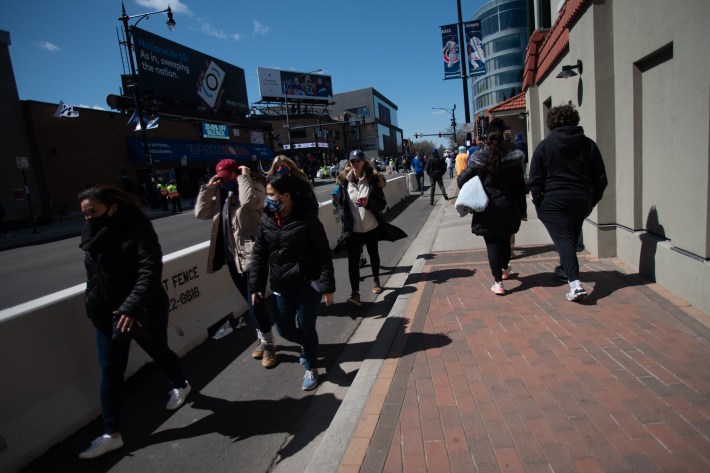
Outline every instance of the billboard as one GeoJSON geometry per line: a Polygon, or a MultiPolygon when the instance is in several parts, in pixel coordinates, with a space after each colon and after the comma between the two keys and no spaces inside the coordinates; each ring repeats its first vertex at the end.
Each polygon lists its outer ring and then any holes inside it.
{"type": "Polygon", "coordinates": [[[244,114],[248,111],[248,103],[244,71],[240,68],[211,57],[133,26],[132,31],[138,73],[141,89],[153,91],[156,97],[169,103],[175,99],[185,104],[196,105],[199,110],[211,110],[244,114]]]}
{"type": "Polygon", "coordinates": [[[453,24],[440,27],[441,29],[443,51],[444,73],[444,80],[451,79],[461,78],[461,72],[460,51],[458,33],[458,28],[457,24],[453,24]]]}
{"type": "Polygon", "coordinates": [[[259,89],[262,100],[273,100],[284,99],[287,94],[289,100],[293,99],[299,101],[322,102],[327,102],[332,100],[333,93],[331,76],[327,75],[312,73],[306,73],[258,67],[259,89]]]}
{"type": "MultiPolygon", "coordinates": [[[[211,142],[161,138],[150,138],[148,141],[149,149],[153,158],[153,163],[157,165],[182,165],[183,157],[191,164],[215,164],[223,159],[233,159],[242,165],[257,161],[261,161],[270,164],[274,157],[273,151],[264,144],[257,143],[211,142]]],[[[128,146],[128,159],[131,164],[145,164],[145,158],[141,137],[126,137],[126,142],[128,146]]]]}
{"type": "Polygon", "coordinates": [[[485,55],[483,47],[481,28],[480,21],[464,22],[464,35],[467,40],[466,46],[468,57],[469,76],[486,75],[485,55]]]}

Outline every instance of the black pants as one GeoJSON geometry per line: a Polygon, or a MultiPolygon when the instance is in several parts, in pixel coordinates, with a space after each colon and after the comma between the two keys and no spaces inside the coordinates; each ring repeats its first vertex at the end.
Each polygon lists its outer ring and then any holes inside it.
{"type": "Polygon", "coordinates": [[[379,278],[380,260],[378,247],[379,227],[365,233],[351,232],[347,242],[348,266],[348,272],[352,292],[359,292],[360,268],[360,259],[362,246],[364,242],[369,254],[373,277],[379,278]]]}
{"type": "Polygon", "coordinates": [[[249,273],[238,273],[235,263],[230,261],[226,263],[234,283],[241,295],[245,298],[248,308],[249,319],[253,326],[262,333],[267,333],[271,330],[272,322],[270,317],[263,303],[259,303],[255,306],[252,305],[251,298],[249,292],[249,273]]]}
{"type": "Polygon", "coordinates": [[[493,277],[496,282],[502,281],[502,270],[507,267],[510,261],[511,254],[510,235],[506,235],[502,237],[483,237],[486,245],[489,264],[493,277]]]}
{"type": "Polygon", "coordinates": [[[430,175],[430,203],[434,203],[435,188],[435,184],[439,183],[438,184],[441,191],[444,196],[447,195],[443,184],[443,180],[441,176],[436,176],[430,175]]]}
{"type": "Polygon", "coordinates": [[[592,197],[585,195],[553,194],[546,194],[537,210],[538,217],[545,226],[558,251],[560,258],[560,263],[567,276],[569,281],[579,280],[579,265],[576,252],[579,238],[584,220],[592,210],[592,197]]]}
{"type": "Polygon", "coordinates": [[[181,199],[178,197],[179,198],[174,198],[170,199],[172,206],[172,213],[175,214],[179,209],[179,212],[183,212],[182,211],[181,199]]]}

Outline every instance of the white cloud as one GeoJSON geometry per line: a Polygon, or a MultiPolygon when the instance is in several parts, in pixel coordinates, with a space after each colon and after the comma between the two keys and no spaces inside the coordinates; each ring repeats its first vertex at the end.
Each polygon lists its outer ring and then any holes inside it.
{"type": "Polygon", "coordinates": [[[223,30],[216,28],[210,23],[206,20],[202,18],[198,18],[198,22],[200,25],[199,31],[205,34],[221,39],[230,39],[235,41],[239,41],[242,38],[241,35],[234,33],[225,33],[223,30]]]}
{"type": "Polygon", "coordinates": [[[253,21],[254,29],[254,34],[265,34],[269,32],[270,32],[271,28],[254,19],[253,21]]]}
{"type": "MultiPolygon", "coordinates": [[[[170,7],[172,11],[171,12],[185,14],[191,17],[192,13],[187,5],[180,0],[135,0],[135,3],[140,6],[154,11],[164,10],[170,7]]],[[[127,12],[128,15],[135,14],[139,14],[137,13],[127,12]]]]}
{"type": "Polygon", "coordinates": [[[54,52],[61,51],[59,47],[52,43],[48,41],[44,41],[39,43],[35,43],[37,46],[45,50],[50,52],[54,52]]]}

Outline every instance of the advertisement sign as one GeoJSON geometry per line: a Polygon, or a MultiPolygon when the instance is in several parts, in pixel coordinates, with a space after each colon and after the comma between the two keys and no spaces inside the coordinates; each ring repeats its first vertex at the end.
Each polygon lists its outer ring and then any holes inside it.
{"type": "Polygon", "coordinates": [[[163,99],[168,103],[177,100],[185,104],[197,105],[198,110],[210,110],[241,113],[248,112],[248,103],[244,72],[242,69],[138,28],[131,29],[134,42],[137,67],[141,88],[152,91],[158,99],[163,99]]]}
{"type": "Polygon", "coordinates": [[[440,26],[441,30],[443,50],[444,74],[444,80],[461,78],[461,72],[460,51],[457,24],[450,24],[452,25],[440,26]]]}
{"type": "Polygon", "coordinates": [[[469,76],[486,75],[485,56],[483,46],[480,21],[464,22],[464,35],[467,40],[466,47],[468,59],[469,76]]]}
{"type": "MultiPolygon", "coordinates": [[[[215,164],[223,159],[233,159],[239,163],[247,163],[255,161],[261,161],[269,165],[275,156],[273,151],[263,144],[250,144],[226,142],[222,143],[186,140],[154,138],[150,138],[147,143],[155,164],[161,164],[180,165],[182,157],[187,157],[190,163],[215,164]]],[[[142,141],[140,137],[126,137],[129,161],[132,164],[145,164],[142,141]]]]}
{"type": "Polygon", "coordinates": [[[327,102],[332,100],[333,93],[331,76],[321,74],[297,72],[258,67],[259,89],[262,100],[284,99],[288,94],[288,100],[292,100],[311,102],[327,102]]]}
{"type": "Polygon", "coordinates": [[[202,137],[209,139],[218,139],[229,140],[229,126],[222,124],[207,123],[203,122],[201,125],[202,129],[202,137]]]}

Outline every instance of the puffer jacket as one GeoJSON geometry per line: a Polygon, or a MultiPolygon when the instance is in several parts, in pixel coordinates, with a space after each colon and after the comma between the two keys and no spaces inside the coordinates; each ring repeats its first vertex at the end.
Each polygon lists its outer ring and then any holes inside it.
{"type": "Polygon", "coordinates": [[[311,211],[295,210],[293,214],[278,221],[272,211],[265,211],[258,230],[255,243],[251,270],[249,274],[251,291],[264,293],[268,276],[272,291],[283,294],[290,294],[312,281],[318,281],[321,293],[335,293],[334,270],[327,236],[316,212],[311,211]]]}
{"type": "MultiPolygon", "coordinates": [[[[227,233],[230,239],[230,246],[234,249],[235,261],[238,272],[243,273],[248,272],[251,262],[254,242],[263,211],[266,194],[264,185],[253,178],[245,175],[239,175],[237,179],[238,187],[238,195],[232,194],[223,205],[229,205],[230,229],[227,233]]],[[[223,240],[223,224],[220,205],[225,193],[220,186],[211,186],[203,185],[200,189],[194,210],[196,218],[204,220],[212,219],[212,225],[206,272],[212,274],[221,268],[225,263],[225,252],[223,240]]]]}
{"type": "Polygon", "coordinates": [[[111,219],[109,225],[100,230],[94,235],[90,235],[87,227],[83,233],[80,248],[85,250],[85,264],[87,275],[85,295],[85,304],[87,315],[98,329],[105,333],[110,333],[113,312],[118,311],[138,320],[145,321],[153,317],[167,317],[169,304],[167,294],[162,284],[162,251],[156,234],[150,223],[136,221],[124,215],[119,210],[111,219]]]}
{"type": "Polygon", "coordinates": [[[526,192],[523,169],[524,154],[516,149],[507,153],[500,162],[498,175],[491,175],[486,168],[488,156],[488,148],[485,149],[475,152],[471,163],[458,178],[457,183],[460,189],[469,180],[478,175],[489,198],[489,204],[483,212],[474,212],[472,219],[472,233],[481,236],[502,237],[514,234],[519,230],[522,216],[527,215],[527,209],[525,196],[526,192]]]}

